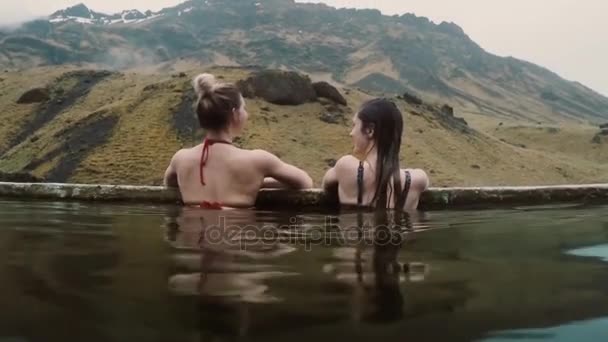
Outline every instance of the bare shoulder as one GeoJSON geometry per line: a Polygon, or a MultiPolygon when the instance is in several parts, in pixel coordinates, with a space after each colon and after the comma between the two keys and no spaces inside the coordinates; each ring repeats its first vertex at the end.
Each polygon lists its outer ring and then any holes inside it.
{"type": "Polygon", "coordinates": [[[256,149],[254,150],[249,150],[247,151],[251,156],[261,158],[265,158],[270,156],[274,156],[273,154],[265,150],[261,149],[256,149]]]}
{"type": "Polygon", "coordinates": [[[174,159],[178,160],[189,159],[195,156],[195,157],[199,158],[199,153],[196,152],[198,146],[194,146],[196,147],[188,148],[184,148],[177,151],[174,155],[174,159]]]}
{"type": "Polygon", "coordinates": [[[424,170],[420,169],[405,169],[403,170],[409,172],[413,179],[414,178],[428,178],[428,176],[426,172],[424,170]]]}
{"type": "Polygon", "coordinates": [[[358,167],[359,163],[359,159],[351,155],[346,155],[342,157],[336,162],[335,169],[338,170],[349,170],[358,167]]]}
{"type": "Polygon", "coordinates": [[[247,151],[247,154],[253,161],[265,163],[266,162],[271,162],[279,159],[278,157],[270,152],[269,152],[265,150],[257,149],[255,150],[251,150],[247,151]]]}
{"type": "Polygon", "coordinates": [[[409,172],[411,176],[412,180],[412,185],[421,190],[422,191],[426,190],[429,187],[430,183],[429,178],[427,174],[424,170],[420,169],[405,169],[405,171],[409,172]]]}
{"type": "Polygon", "coordinates": [[[241,150],[246,152],[244,154],[247,163],[248,163],[258,169],[262,170],[266,170],[274,168],[281,165],[282,161],[278,157],[272,153],[265,150],[258,149],[256,150],[241,150]]]}
{"type": "Polygon", "coordinates": [[[201,157],[200,150],[201,152],[200,145],[189,148],[184,148],[177,151],[174,155],[171,161],[172,164],[179,163],[189,163],[200,160],[201,157]]]}
{"type": "Polygon", "coordinates": [[[172,164],[178,162],[183,159],[185,158],[186,154],[188,154],[188,149],[181,149],[174,153],[174,154],[171,160],[171,162],[172,164]]]}

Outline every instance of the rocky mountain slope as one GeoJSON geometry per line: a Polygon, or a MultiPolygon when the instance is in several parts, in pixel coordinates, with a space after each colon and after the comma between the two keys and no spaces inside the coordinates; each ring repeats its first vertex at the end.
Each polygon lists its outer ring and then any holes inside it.
{"type": "Polygon", "coordinates": [[[321,4],[302,4],[289,0],[191,0],[155,13],[130,10],[111,15],[98,13],[80,5],[53,13],[48,19],[27,23],[18,29],[0,33],[0,67],[11,70],[19,70],[33,66],[71,64],[91,64],[115,70],[146,65],[161,68],[155,70],[173,70],[182,62],[202,65],[257,66],[298,70],[339,84],[384,94],[399,94],[406,91],[441,102],[447,102],[466,115],[481,115],[528,122],[601,122],[608,119],[608,99],[578,83],[564,80],[549,70],[514,58],[501,58],[486,52],[453,23],[436,24],[425,18],[409,14],[398,16],[385,16],[375,10],[335,9],[321,4]]]}
{"type": "MultiPolygon", "coordinates": [[[[196,69],[175,73],[157,74],[83,69],[71,66],[53,66],[0,74],[0,177],[26,171],[46,181],[129,184],[160,184],[165,167],[176,150],[199,143],[201,138],[193,113],[190,81],[200,70],[196,69]]],[[[599,142],[591,142],[598,129],[586,128],[513,125],[496,121],[479,123],[471,127],[450,106],[408,96],[393,97],[405,115],[406,128],[402,157],[405,166],[425,168],[429,173],[435,186],[463,185],[545,184],[606,181],[608,173],[608,144],[603,136],[599,142]]],[[[338,158],[351,150],[350,120],[359,105],[372,95],[349,88],[337,88],[339,97],[326,86],[313,86],[306,77],[295,74],[238,68],[217,68],[207,69],[226,81],[239,83],[249,98],[247,104],[251,118],[245,133],[236,143],[247,148],[264,148],[309,171],[318,185],[326,169],[338,158]],[[272,90],[267,84],[286,84],[272,90]],[[260,73],[268,76],[259,80],[260,73]]]]}

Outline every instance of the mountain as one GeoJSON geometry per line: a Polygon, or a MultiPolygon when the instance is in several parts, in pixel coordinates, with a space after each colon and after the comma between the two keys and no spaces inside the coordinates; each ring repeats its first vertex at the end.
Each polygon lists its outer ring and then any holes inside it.
{"type": "Polygon", "coordinates": [[[30,22],[15,30],[0,33],[0,66],[9,70],[22,70],[30,67],[69,64],[92,65],[115,70],[155,65],[159,70],[174,70],[174,66],[185,61],[206,65],[255,66],[296,70],[349,87],[357,87],[376,94],[398,94],[406,92],[441,102],[448,102],[466,116],[488,116],[529,123],[589,122],[598,123],[608,120],[608,99],[579,83],[567,81],[545,68],[510,57],[504,58],[490,54],[469,38],[461,28],[452,22],[436,24],[425,18],[410,14],[387,16],[376,10],[337,9],[321,4],[303,4],[288,0],[192,0],[157,12],[132,10],[110,15],[96,12],[81,4],[52,14],[48,19],[30,22]]]}
{"type": "Polygon", "coordinates": [[[150,11],[143,13],[137,10],[126,10],[118,14],[108,15],[92,11],[85,4],[78,4],[78,5],[62,10],[56,12],[50,16],[49,21],[50,23],[75,22],[85,24],[89,24],[108,25],[121,23],[125,24],[136,23],[140,23],[146,20],[152,19],[162,14],[155,14],[150,11]]]}
{"type": "Polygon", "coordinates": [[[388,17],[375,10],[336,9],[323,5],[298,3],[287,0],[193,0],[157,12],[129,10],[116,14],[99,13],[82,4],[53,13],[48,19],[30,22],[15,30],[0,33],[0,180],[40,178],[52,182],[135,184],[159,184],[166,165],[176,150],[199,143],[201,136],[192,110],[193,96],[191,78],[206,70],[229,82],[243,83],[251,120],[237,144],[243,147],[266,149],[310,172],[317,183],[336,158],[351,151],[350,119],[362,102],[380,94],[392,98],[403,112],[406,125],[402,156],[405,166],[425,168],[435,186],[539,184],[605,182],[608,171],[608,129],[599,130],[596,123],[608,121],[608,99],[578,83],[567,81],[546,69],[524,61],[498,57],[484,51],[453,23],[436,24],[412,14],[388,17]],[[273,77],[263,82],[246,82],[252,76],[269,68],[294,70],[308,75],[314,81],[329,81],[339,93],[332,102],[317,94],[309,79],[302,78],[286,87],[277,87],[273,77]],[[307,91],[288,90],[299,83],[307,91]],[[290,101],[302,97],[311,102],[290,101]]]}

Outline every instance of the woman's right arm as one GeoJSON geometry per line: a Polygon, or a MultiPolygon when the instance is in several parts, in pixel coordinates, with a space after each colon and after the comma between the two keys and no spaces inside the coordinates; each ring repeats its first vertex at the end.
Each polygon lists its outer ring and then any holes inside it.
{"type": "Polygon", "coordinates": [[[255,154],[255,159],[257,164],[265,177],[270,177],[291,188],[298,189],[308,189],[313,187],[313,180],[306,172],[294,166],[284,162],[274,155],[266,151],[260,150],[251,151],[255,154]]]}
{"type": "Polygon", "coordinates": [[[330,191],[338,186],[340,181],[341,177],[344,177],[345,172],[351,168],[353,163],[359,163],[353,156],[347,155],[342,157],[336,162],[335,166],[328,170],[324,176],[322,186],[325,191],[330,191]]]}
{"type": "Polygon", "coordinates": [[[337,186],[338,186],[338,179],[336,169],[336,167],[331,167],[326,173],[323,179],[322,183],[322,187],[325,191],[329,191],[337,186]]]}

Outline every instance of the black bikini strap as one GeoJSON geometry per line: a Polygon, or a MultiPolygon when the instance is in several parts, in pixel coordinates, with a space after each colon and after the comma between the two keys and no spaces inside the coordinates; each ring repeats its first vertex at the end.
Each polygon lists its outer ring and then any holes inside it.
{"type": "Polygon", "coordinates": [[[403,205],[405,205],[408,195],[411,185],[411,181],[412,181],[410,172],[406,170],[405,173],[405,185],[403,190],[402,197],[403,205]]]}
{"type": "Polygon", "coordinates": [[[360,161],[357,174],[357,181],[358,191],[357,202],[358,206],[362,206],[363,202],[364,181],[364,166],[363,161],[360,161]]]}

